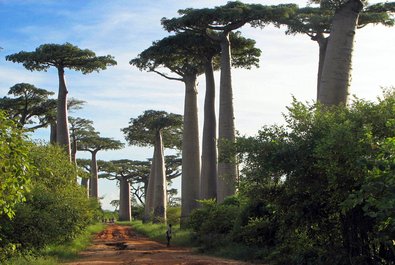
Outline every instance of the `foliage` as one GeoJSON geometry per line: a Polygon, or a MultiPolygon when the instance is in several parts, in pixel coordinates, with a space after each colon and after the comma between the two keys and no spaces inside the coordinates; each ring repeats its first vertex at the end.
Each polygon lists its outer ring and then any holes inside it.
{"type": "Polygon", "coordinates": [[[209,8],[196,9],[190,8],[178,11],[181,16],[180,18],[166,19],[167,18],[162,19],[162,23],[167,31],[191,30],[204,33],[207,29],[215,31],[222,30],[229,32],[240,27],[249,22],[253,22],[263,27],[264,26],[270,23],[277,25],[281,24],[281,21],[289,17],[293,13],[294,13],[297,6],[293,4],[284,4],[276,6],[269,6],[258,4],[248,4],[237,1],[229,1],[226,5],[209,8]]]}
{"type": "Polygon", "coordinates": [[[70,163],[67,156],[61,148],[57,146],[53,146],[33,145],[29,151],[29,155],[32,160],[32,163],[37,170],[37,174],[33,176],[31,192],[26,196],[26,202],[18,204],[15,208],[15,217],[11,220],[0,218],[0,232],[4,241],[18,246],[19,250],[24,252],[30,250],[39,250],[49,244],[57,244],[65,242],[73,238],[80,233],[96,218],[98,206],[97,201],[91,201],[86,198],[86,192],[76,184],[75,180],[76,172],[74,165],[70,163]]]}
{"type": "Polygon", "coordinates": [[[182,115],[177,114],[169,113],[162,111],[147,110],[141,115],[136,118],[131,118],[128,127],[122,129],[126,139],[130,145],[145,146],[153,146],[154,144],[156,133],[160,130],[162,133],[164,147],[171,148],[176,148],[180,149],[182,140],[182,115]]]}
{"type": "Polygon", "coordinates": [[[209,248],[227,241],[232,230],[240,210],[240,202],[231,197],[226,199],[222,204],[218,204],[213,200],[203,200],[199,201],[203,207],[193,210],[189,218],[188,226],[190,227],[195,234],[196,240],[205,246],[203,247],[209,248]]]}
{"type": "MultiPolygon", "coordinates": [[[[142,223],[142,221],[132,221],[131,224],[133,230],[140,234],[146,235],[151,239],[158,241],[162,243],[166,243],[166,234],[167,226],[164,224],[142,223]]],[[[181,230],[179,225],[172,225],[172,235],[171,244],[173,245],[186,247],[184,246],[193,246],[194,244],[191,237],[191,231],[183,229],[181,230]]]]}
{"type": "Polygon", "coordinates": [[[18,203],[25,200],[25,195],[29,188],[30,177],[33,175],[34,169],[29,158],[29,145],[26,141],[26,138],[21,130],[17,128],[17,125],[12,121],[7,118],[4,112],[0,111],[0,216],[5,215],[11,218],[14,214],[13,208],[18,203]]]}
{"type": "Polygon", "coordinates": [[[64,44],[45,44],[41,45],[32,52],[28,52],[22,51],[18,53],[6,56],[6,60],[19,63],[23,63],[23,65],[27,70],[34,71],[46,71],[51,66],[62,69],[67,68],[80,71],[85,75],[94,71],[105,70],[107,66],[116,65],[116,62],[111,55],[103,56],[97,56],[93,51],[86,49],[83,50],[69,43],[64,44]]]}
{"type": "Polygon", "coordinates": [[[0,98],[0,109],[6,110],[11,119],[18,120],[20,127],[26,127],[26,125],[32,125],[29,129],[33,130],[38,128],[45,127],[49,124],[50,120],[48,118],[56,107],[56,101],[47,98],[55,93],[38,88],[31,84],[25,83],[18,83],[11,87],[7,95],[13,95],[13,98],[7,97],[0,98]]]}
{"type": "Polygon", "coordinates": [[[250,218],[239,230],[238,238],[244,238],[255,244],[261,244],[270,250],[270,257],[275,264],[390,264],[395,258],[395,248],[393,242],[395,231],[394,227],[395,189],[394,171],[395,93],[390,90],[376,103],[356,99],[350,107],[326,107],[319,105],[308,105],[295,101],[289,109],[289,114],[285,116],[286,126],[282,127],[274,126],[265,128],[259,132],[258,136],[240,139],[238,146],[244,165],[241,189],[243,194],[259,204],[264,211],[258,216],[253,212],[244,216],[250,218]],[[252,233],[257,233],[257,237],[251,237],[252,233]],[[271,239],[261,241],[259,237],[271,239]]]}

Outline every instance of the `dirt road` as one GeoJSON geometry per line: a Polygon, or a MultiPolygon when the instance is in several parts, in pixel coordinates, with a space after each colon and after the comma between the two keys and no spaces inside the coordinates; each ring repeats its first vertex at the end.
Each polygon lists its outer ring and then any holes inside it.
{"type": "Polygon", "coordinates": [[[115,225],[108,225],[104,231],[98,234],[94,240],[93,245],[81,253],[79,259],[65,264],[72,265],[130,265],[134,264],[143,265],[147,264],[164,265],[206,265],[210,264],[215,265],[244,265],[249,263],[222,259],[194,254],[190,249],[164,245],[150,240],[145,237],[135,234],[130,227],[115,225]]]}

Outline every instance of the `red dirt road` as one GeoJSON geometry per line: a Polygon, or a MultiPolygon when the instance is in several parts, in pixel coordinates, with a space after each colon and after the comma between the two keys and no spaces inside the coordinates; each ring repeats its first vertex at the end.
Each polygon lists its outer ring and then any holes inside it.
{"type": "Polygon", "coordinates": [[[131,228],[126,226],[112,225],[108,225],[104,231],[98,234],[94,240],[92,245],[86,250],[80,253],[80,258],[74,262],[64,263],[70,265],[130,265],[135,264],[144,265],[148,264],[163,265],[240,265],[244,265],[249,264],[243,262],[223,259],[199,255],[192,253],[191,249],[171,246],[170,247],[150,240],[133,232],[131,228]]]}

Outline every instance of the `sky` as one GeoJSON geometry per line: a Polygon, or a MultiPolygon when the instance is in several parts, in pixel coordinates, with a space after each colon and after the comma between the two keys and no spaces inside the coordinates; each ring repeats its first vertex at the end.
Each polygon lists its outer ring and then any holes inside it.
{"type": "MultiPolygon", "coordinates": [[[[161,26],[160,21],[163,17],[171,18],[177,16],[178,9],[212,7],[226,4],[227,0],[156,0],[150,1],[138,0],[0,0],[0,53],[0,97],[5,96],[10,87],[18,83],[30,83],[38,87],[57,93],[58,87],[57,72],[53,69],[43,72],[29,72],[22,65],[6,61],[4,56],[22,51],[32,51],[42,44],[51,43],[62,44],[68,42],[81,48],[93,50],[98,56],[110,54],[115,57],[118,64],[103,71],[86,75],[74,71],[66,70],[66,81],[70,96],[87,102],[82,109],[69,114],[74,117],[79,117],[92,120],[95,128],[104,137],[111,137],[126,143],[125,139],[120,129],[128,126],[129,118],[135,118],[146,110],[162,110],[179,114],[183,114],[184,87],[183,83],[165,79],[153,73],[142,72],[130,65],[129,61],[151,45],[153,41],[159,40],[169,35],[161,26]]],[[[285,35],[285,28],[276,28],[269,26],[263,29],[246,26],[240,30],[244,36],[256,40],[256,46],[262,50],[259,68],[249,70],[243,69],[234,69],[232,73],[234,96],[235,120],[236,128],[241,135],[255,135],[263,125],[284,124],[283,116],[293,97],[302,102],[313,102],[316,97],[316,79],[318,63],[318,44],[305,35],[285,35]]],[[[352,79],[350,93],[360,98],[374,101],[381,93],[383,87],[390,87],[395,85],[394,57],[395,53],[395,29],[381,26],[368,26],[357,31],[355,38],[352,79]]],[[[127,146],[123,150],[99,152],[98,159],[107,160],[125,159],[144,160],[152,156],[152,149],[127,146]]],[[[99,180],[99,196],[103,197],[102,204],[104,209],[113,209],[109,202],[119,197],[119,192],[115,182],[99,180]]],[[[255,0],[242,2],[266,4],[294,3],[304,7],[308,0],[255,0]]],[[[199,123],[203,123],[204,78],[199,76],[199,123]]],[[[36,132],[31,138],[49,140],[49,129],[43,129],[36,132]]],[[[79,152],[78,157],[89,158],[89,154],[79,152]]],[[[220,73],[216,73],[216,85],[218,90],[220,73]]],[[[174,185],[179,188],[179,179],[174,185]]],[[[370,1],[371,5],[381,1],[370,1]]]]}

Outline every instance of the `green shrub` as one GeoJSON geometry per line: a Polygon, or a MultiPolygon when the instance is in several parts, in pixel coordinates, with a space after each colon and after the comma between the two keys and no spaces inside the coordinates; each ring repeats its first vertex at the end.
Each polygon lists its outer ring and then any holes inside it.
{"type": "Polygon", "coordinates": [[[212,200],[201,201],[202,207],[194,210],[190,216],[188,225],[194,233],[197,240],[202,243],[204,247],[209,248],[222,244],[228,240],[228,236],[232,230],[240,210],[239,202],[236,199],[232,198],[218,205],[212,200]]]}

